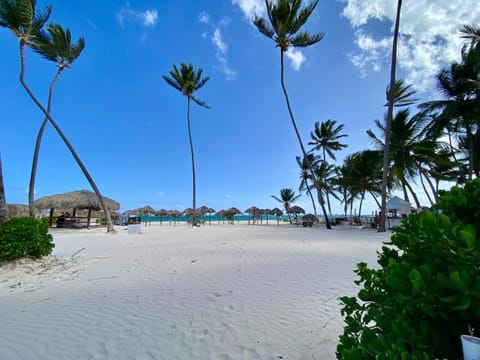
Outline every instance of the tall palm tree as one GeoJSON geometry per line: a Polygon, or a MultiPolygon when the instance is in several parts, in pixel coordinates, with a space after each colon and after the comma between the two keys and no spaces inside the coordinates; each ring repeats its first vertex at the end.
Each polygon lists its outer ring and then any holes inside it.
{"type": "Polygon", "coordinates": [[[301,169],[299,191],[301,192],[306,190],[312,202],[312,206],[314,211],[315,216],[317,216],[317,211],[314,198],[312,193],[310,187],[309,181],[311,181],[311,175],[309,169],[309,164],[312,164],[316,162],[314,154],[308,154],[308,162],[304,158],[303,161],[299,155],[296,158],[297,163],[301,169]]]}
{"type": "Polygon", "coordinates": [[[5,192],[4,188],[3,173],[2,169],[1,154],[0,155],[0,225],[4,224],[8,219],[8,208],[6,202],[5,192]]]}
{"type": "MultiPolygon", "coordinates": [[[[322,33],[312,34],[306,31],[299,31],[307,21],[318,4],[318,0],[314,1],[302,8],[302,0],[279,0],[275,2],[272,0],[265,0],[268,20],[260,16],[256,15],[253,23],[262,34],[274,41],[275,45],[280,49],[280,80],[290,118],[298,141],[301,149],[303,158],[308,162],[307,153],[303,144],[293,113],[284,80],[284,56],[287,51],[292,48],[305,48],[313,45],[321,40],[324,36],[322,33]]],[[[317,190],[317,194],[326,222],[326,228],[331,228],[325,207],[324,200],[321,196],[321,192],[317,190]]],[[[314,180],[315,176],[313,169],[312,164],[309,164],[310,172],[314,180]]],[[[316,180],[313,183],[318,184],[316,180]]]]}
{"type": "MultiPolygon", "coordinates": [[[[72,44],[71,39],[71,34],[69,29],[64,30],[60,25],[56,24],[47,26],[47,32],[41,30],[37,35],[32,49],[48,60],[57,63],[57,70],[50,85],[47,107],[48,114],[51,114],[51,109],[54,86],[65,68],[70,68],[71,64],[77,59],[85,46],[85,42],[84,38],[80,38],[76,44],[72,44]]],[[[42,137],[49,119],[45,117],[43,122],[40,127],[37,135],[32,165],[29,188],[29,210],[30,216],[34,217],[34,196],[35,182],[39,155],[42,137]]]]}
{"type": "Polygon", "coordinates": [[[180,63],[180,69],[178,69],[176,65],[173,65],[173,70],[169,70],[170,77],[163,75],[163,79],[171,86],[187,97],[187,122],[188,132],[191,154],[192,175],[193,189],[193,217],[192,222],[193,226],[197,226],[196,207],[196,176],[195,169],[194,150],[191,132],[190,119],[190,102],[192,100],[200,106],[208,109],[210,107],[194,96],[194,93],[205,85],[209,79],[209,76],[202,78],[203,69],[195,70],[192,64],[180,63]]]}
{"type": "Polygon", "coordinates": [[[284,188],[280,190],[280,197],[274,196],[276,195],[271,195],[272,198],[283,204],[286,213],[288,213],[292,203],[293,203],[302,195],[295,195],[295,191],[289,188],[284,188]]]}
{"type": "MultiPolygon", "coordinates": [[[[322,151],[323,159],[323,163],[327,162],[326,156],[328,155],[331,159],[336,160],[334,151],[340,151],[348,146],[338,141],[343,137],[349,136],[341,133],[344,127],[343,123],[337,126],[335,120],[328,119],[328,120],[320,123],[315,121],[315,129],[311,133],[311,141],[307,144],[312,145],[312,151],[322,151]]],[[[331,215],[330,191],[325,193],[329,215],[331,215]]],[[[326,179],[318,179],[321,180],[326,181],[326,179]]]]}
{"type": "Polygon", "coordinates": [[[20,65],[20,82],[31,99],[53,126],[69,149],[91,186],[98,198],[105,215],[107,224],[107,232],[112,232],[114,230],[109,211],[99,190],[83,163],[74,150],[71,144],[63,133],[58,125],[28,86],[24,79],[25,71],[25,46],[35,48],[35,43],[40,37],[41,31],[51,13],[52,8],[50,4],[40,11],[35,8],[36,0],[0,0],[0,26],[7,28],[12,31],[19,41],[20,65]]]}
{"type": "Polygon", "coordinates": [[[392,52],[392,56],[389,87],[388,101],[387,122],[385,132],[385,144],[383,158],[382,186],[381,193],[382,197],[381,206],[381,215],[379,231],[384,233],[386,230],[386,206],[388,174],[390,140],[391,126],[393,115],[395,83],[396,70],[397,52],[397,48],[399,29],[402,0],[397,0],[397,7],[395,24],[393,37],[392,52]]]}

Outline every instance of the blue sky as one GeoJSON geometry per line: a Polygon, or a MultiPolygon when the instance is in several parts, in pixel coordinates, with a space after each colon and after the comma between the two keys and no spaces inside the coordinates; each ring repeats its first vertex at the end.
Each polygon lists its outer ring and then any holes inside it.
{"type": "MultiPolygon", "coordinates": [[[[271,208],[280,205],[270,196],[286,186],[298,190],[299,172],[295,159],[300,152],[287,112],[280,86],[279,50],[251,24],[253,14],[266,11],[262,0],[218,0],[178,1],[174,0],[87,1],[51,1],[53,12],[50,20],[70,28],[73,38],[85,37],[86,48],[71,69],[64,71],[55,88],[52,115],[72,143],[103,194],[120,202],[122,211],[147,205],[155,208],[180,209],[191,207],[192,179],[186,121],[186,99],[161,79],[176,63],[191,62],[211,79],[196,95],[212,108],[191,107],[191,116],[197,173],[197,204],[220,209],[235,206],[242,210],[252,206],[271,208]]],[[[348,147],[336,157],[340,164],[346,155],[372,147],[365,131],[374,127],[374,119],[383,118],[386,86],[388,82],[392,24],[396,0],[321,0],[306,27],[311,32],[324,32],[326,37],[313,47],[288,54],[285,77],[293,108],[303,139],[307,143],[315,122],[331,119],[345,125],[348,147]]],[[[435,74],[452,60],[458,59],[462,42],[458,34],[461,24],[480,24],[480,8],[476,0],[405,0],[402,15],[398,76],[415,85],[422,99],[435,98],[435,74]]],[[[34,141],[43,116],[27,96],[18,81],[19,68],[18,43],[10,32],[4,29],[0,33],[2,71],[0,143],[7,203],[26,204],[34,141]]],[[[90,188],[75,162],[50,125],[43,140],[34,197],[90,188]]],[[[56,70],[55,65],[27,50],[26,82],[45,105],[49,84],[56,70]]],[[[311,210],[308,198],[304,195],[297,204],[311,210]]],[[[376,208],[369,199],[362,212],[369,213],[376,208]]],[[[340,212],[342,207],[335,203],[334,210],[340,212]]],[[[38,1],[36,6],[44,6],[48,2],[38,1]]]]}

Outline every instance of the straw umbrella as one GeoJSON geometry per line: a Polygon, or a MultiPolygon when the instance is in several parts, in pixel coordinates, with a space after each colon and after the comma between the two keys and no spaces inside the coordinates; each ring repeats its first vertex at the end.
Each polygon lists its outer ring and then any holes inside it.
{"type": "MultiPolygon", "coordinates": [[[[255,206],[251,206],[251,207],[245,210],[245,214],[246,213],[251,215],[253,219],[252,218],[252,223],[255,224],[255,220],[257,217],[261,217],[261,209],[255,206]]],[[[248,222],[250,225],[250,218],[248,222]]]]}
{"type": "Polygon", "coordinates": [[[160,218],[160,226],[162,226],[163,216],[167,216],[168,215],[168,211],[165,209],[159,209],[159,210],[155,212],[156,216],[159,216],[160,218]]]}
{"type": "Polygon", "coordinates": [[[277,217],[277,226],[279,226],[280,218],[283,214],[282,210],[278,208],[274,208],[271,210],[271,214],[274,215],[278,216],[277,217]]]}
{"type": "MultiPolygon", "coordinates": [[[[297,219],[297,215],[300,214],[305,214],[305,210],[302,208],[298,206],[293,206],[287,209],[289,210],[287,212],[290,214],[294,214],[294,217],[296,221],[297,219]]],[[[298,226],[298,223],[297,224],[298,226]]]]}
{"type": "MultiPolygon", "coordinates": [[[[66,193],[42,197],[34,202],[34,206],[39,209],[50,209],[49,226],[52,226],[52,221],[55,208],[60,209],[73,209],[73,215],[74,217],[77,209],[88,209],[88,213],[87,228],[89,228],[92,210],[99,210],[102,208],[99,200],[96,194],[87,190],[79,190],[66,193]]],[[[103,200],[107,208],[107,209],[115,211],[120,208],[120,204],[112,199],[103,196],[103,200]]]]}
{"type": "Polygon", "coordinates": [[[238,214],[242,214],[242,212],[238,209],[234,207],[228,208],[230,209],[225,210],[225,217],[226,215],[227,219],[231,219],[233,226],[234,220],[234,216],[238,214]]]}
{"type": "Polygon", "coordinates": [[[178,217],[182,216],[182,212],[181,212],[177,210],[172,210],[170,211],[169,212],[169,216],[173,217],[174,221],[174,226],[176,226],[176,222],[178,217]]]}

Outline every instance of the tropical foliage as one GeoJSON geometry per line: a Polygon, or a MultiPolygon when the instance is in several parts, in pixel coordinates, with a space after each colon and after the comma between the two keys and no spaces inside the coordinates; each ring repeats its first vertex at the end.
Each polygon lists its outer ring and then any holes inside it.
{"type": "Polygon", "coordinates": [[[48,233],[48,223],[47,219],[40,220],[27,217],[10,218],[6,223],[0,226],[0,261],[7,261],[26,256],[32,256],[37,257],[49,255],[54,247],[52,236],[48,233]]]}
{"type": "Polygon", "coordinates": [[[466,184],[464,188],[455,187],[442,195],[437,206],[444,214],[427,211],[408,217],[394,232],[390,242],[383,247],[378,256],[378,266],[370,269],[366,263],[358,263],[356,272],[360,278],[355,283],[362,286],[357,296],[340,298],[343,304],[342,314],[345,318],[345,327],[337,349],[338,359],[434,359],[441,358],[456,359],[461,357],[461,346],[459,341],[453,341],[473,328],[480,327],[480,226],[478,221],[480,205],[480,179],[466,184]]]}

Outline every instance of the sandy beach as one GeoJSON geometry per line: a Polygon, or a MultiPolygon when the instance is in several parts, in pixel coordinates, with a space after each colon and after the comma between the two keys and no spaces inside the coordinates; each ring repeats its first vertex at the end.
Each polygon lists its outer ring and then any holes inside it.
{"type": "Polygon", "coordinates": [[[327,232],[323,226],[304,228],[287,224],[277,225],[215,224],[192,228],[184,224],[175,226],[156,224],[142,227],[142,234],[128,234],[125,227],[117,227],[117,234],[107,234],[104,229],[76,230],[52,229],[55,245],[53,255],[39,260],[24,259],[0,266],[0,307],[2,311],[2,325],[0,329],[1,359],[308,359],[335,359],[335,350],[343,325],[338,297],[356,294],[354,268],[360,260],[375,265],[376,252],[389,237],[389,233],[379,233],[372,229],[339,228],[327,232]]]}

